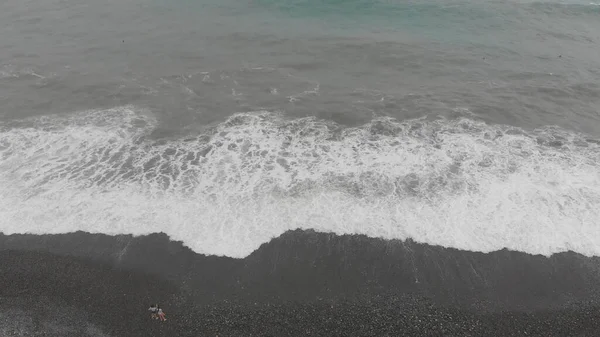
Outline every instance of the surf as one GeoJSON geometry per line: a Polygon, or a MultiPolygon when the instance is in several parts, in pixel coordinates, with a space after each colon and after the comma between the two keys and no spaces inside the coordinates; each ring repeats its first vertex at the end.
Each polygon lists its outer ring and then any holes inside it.
{"type": "Polygon", "coordinates": [[[93,233],[142,235],[161,231],[199,253],[243,257],[287,230],[300,228],[340,234],[363,234],[373,237],[414,241],[487,253],[502,248],[543,255],[570,250],[589,256],[600,255],[600,232],[596,225],[600,212],[600,141],[555,126],[529,130],[503,125],[491,125],[469,118],[450,119],[429,117],[402,121],[381,117],[361,126],[350,128],[317,118],[286,119],[282,113],[261,111],[239,113],[195,133],[157,140],[151,134],[160,124],[153,115],[132,105],[105,110],[84,111],[66,116],[52,116],[0,123],[0,231],[6,234],[21,233],[43,234],[82,231],[93,233]]]}

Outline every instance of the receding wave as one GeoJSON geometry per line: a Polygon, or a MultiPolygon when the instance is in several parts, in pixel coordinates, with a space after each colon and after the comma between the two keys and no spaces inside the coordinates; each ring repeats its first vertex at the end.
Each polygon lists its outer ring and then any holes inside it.
{"type": "Polygon", "coordinates": [[[341,234],[358,233],[390,239],[412,238],[420,242],[483,252],[506,248],[545,255],[570,249],[587,255],[600,255],[600,206],[600,141],[552,127],[532,131],[506,126],[491,125],[468,119],[419,119],[402,122],[382,117],[358,128],[344,128],[332,122],[309,118],[288,120],[273,112],[239,113],[193,137],[157,141],[149,137],[158,122],[133,106],[107,110],[82,112],[68,117],[47,117],[0,125],[0,231],[7,233],[61,233],[79,230],[106,234],[164,232],[200,253],[245,257],[263,243],[289,229],[306,228],[341,234]]]}

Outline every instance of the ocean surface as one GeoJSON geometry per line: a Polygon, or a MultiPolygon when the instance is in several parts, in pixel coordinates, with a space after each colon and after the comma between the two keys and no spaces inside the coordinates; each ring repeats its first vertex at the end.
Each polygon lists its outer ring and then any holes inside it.
{"type": "Polygon", "coordinates": [[[0,231],[5,234],[85,232],[138,235],[163,232],[199,253],[242,258],[286,231],[299,228],[339,234],[364,234],[373,238],[398,239],[485,253],[503,248],[545,256],[569,250],[589,256],[600,253],[600,5],[588,1],[392,0],[132,0],[84,1],[62,0],[4,0],[0,6],[0,231]]]}

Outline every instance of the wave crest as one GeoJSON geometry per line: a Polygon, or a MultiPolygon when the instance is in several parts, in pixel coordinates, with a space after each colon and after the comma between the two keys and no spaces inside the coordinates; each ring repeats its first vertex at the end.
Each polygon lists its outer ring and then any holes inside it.
{"type": "Polygon", "coordinates": [[[83,112],[67,118],[48,117],[0,126],[0,225],[3,233],[59,233],[80,230],[91,232],[144,234],[163,231],[201,253],[242,257],[250,253],[261,244],[289,229],[308,228],[341,234],[358,233],[390,239],[412,238],[417,241],[476,251],[490,251],[504,248],[546,255],[570,249],[586,255],[600,255],[600,234],[595,224],[600,215],[600,142],[553,126],[532,131],[506,126],[495,126],[468,119],[419,119],[401,122],[382,117],[358,128],[344,128],[334,123],[313,118],[287,120],[279,114],[263,111],[237,114],[193,137],[155,142],[149,136],[158,123],[152,117],[129,106],[108,110],[83,112]]]}

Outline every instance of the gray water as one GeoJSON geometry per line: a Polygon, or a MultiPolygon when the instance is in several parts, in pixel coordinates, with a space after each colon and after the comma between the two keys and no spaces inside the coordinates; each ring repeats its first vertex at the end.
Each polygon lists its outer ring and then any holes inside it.
{"type": "Polygon", "coordinates": [[[569,249],[590,255],[600,255],[600,232],[595,224],[600,216],[600,6],[587,1],[337,0],[121,0],[117,1],[4,0],[0,8],[0,232],[58,233],[79,230],[94,232],[142,234],[163,231],[200,252],[242,257],[287,229],[304,228],[426,242],[465,249],[486,251],[504,248],[546,254],[569,249]]]}
{"type": "Polygon", "coordinates": [[[392,116],[401,120],[431,114],[447,115],[457,111],[468,111],[487,122],[532,127],[556,125],[596,134],[600,131],[598,108],[599,104],[600,7],[588,2],[481,1],[327,0],[182,1],[138,0],[98,2],[54,1],[35,2],[7,0],[0,7],[0,109],[3,120],[127,104],[149,107],[160,116],[165,132],[174,132],[184,126],[220,121],[236,111],[281,110],[291,116],[314,116],[352,125],[369,121],[375,116],[392,116]]]}

